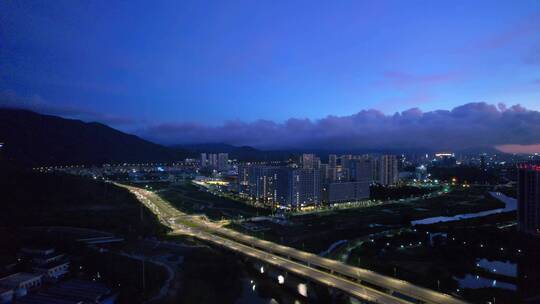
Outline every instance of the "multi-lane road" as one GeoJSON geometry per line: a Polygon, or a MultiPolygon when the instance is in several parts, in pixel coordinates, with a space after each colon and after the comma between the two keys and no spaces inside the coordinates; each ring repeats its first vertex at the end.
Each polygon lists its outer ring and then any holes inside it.
{"type": "Polygon", "coordinates": [[[334,288],[342,290],[355,297],[377,303],[412,303],[405,298],[411,298],[424,303],[437,303],[460,304],[467,303],[452,296],[415,285],[405,281],[382,275],[366,269],[351,266],[335,260],[325,258],[317,255],[246,235],[223,227],[219,224],[203,220],[199,217],[186,215],[178,210],[154,193],[140,188],[117,184],[117,185],[128,189],[147,207],[156,214],[162,223],[170,227],[176,234],[187,234],[243,254],[295,274],[334,288]],[[398,293],[407,297],[397,297],[398,293]]]}

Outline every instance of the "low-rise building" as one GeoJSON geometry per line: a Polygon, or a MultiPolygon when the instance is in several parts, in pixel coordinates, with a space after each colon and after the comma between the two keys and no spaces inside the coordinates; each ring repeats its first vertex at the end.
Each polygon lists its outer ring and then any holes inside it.
{"type": "Polygon", "coordinates": [[[26,294],[28,290],[31,290],[40,287],[42,284],[42,276],[44,275],[29,273],[20,272],[1,278],[0,281],[0,287],[9,289],[13,289],[18,296],[22,296],[26,294]]]}
{"type": "Polygon", "coordinates": [[[60,261],[64,259],[64,254],[57,253],[54,248],[27,248],[29,247],[21,249],[22,256],[28,259],[32,260],[33,263],[38,264],[46,264],[60,261]]]}
{"type": "Polygon", "coordinates": [[[80,301],[84,303],[112,304],[116,302],[117,294],[112,291],[111,289],[100,283],[74,279],[52,286],[40,294],[42,294],[56,297],[63,300],[80,301]]]}
{"type": "Polygon", "coordinates": [[[32,260],[35,263],[39,265],[43,265],[58,262],[63,260],[65,256],[64,254],[56,253],[54,252],[46,255],[42,255],[34,256],[32,260]]]}
{"type": "Polygon", "coordinates": [[[54,282],[65,275],[69,272],[69,268],[70,262],[65,260],[63,261],[54,261],[50,263],[45,264],[41,264],[32,268],[36,273],[43,274],[45,280],[54,282]]]}

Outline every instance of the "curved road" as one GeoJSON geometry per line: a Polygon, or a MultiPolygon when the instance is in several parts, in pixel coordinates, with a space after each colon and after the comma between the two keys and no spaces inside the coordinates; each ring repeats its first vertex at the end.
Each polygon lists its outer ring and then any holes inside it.
{"type": "Polygon", "coordinates": [[[390,277],[362,268],[350,266],[341,262],[257,238],[240,233],[211,222],[201,220],[197,217],[186,215],[173,207],[154,193],[140,188],[117,184],[131,191],[140,201],[157,215],[161,222],[170,227],[177,233],[191,235],[200,239],[208,241],[252,257],[318,282],[344,291],[354,296],[378,303],[410,303],[412,302],[395,297],[393,291],[426,303],[465,304],[465,302],[452,296],[415,285],[408,282],[390,277]],[[363,281],[389,291],[384,292],[362,285],[363,281]],[[329,271],[330,273],[319,270],[311,266],[316,266],[329,271]],[[302,263],[290,260],[291,258],[302,263]]]}

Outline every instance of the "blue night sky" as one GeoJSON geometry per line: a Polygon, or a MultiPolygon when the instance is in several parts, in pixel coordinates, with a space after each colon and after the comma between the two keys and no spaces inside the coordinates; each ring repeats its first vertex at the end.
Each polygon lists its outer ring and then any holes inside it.
{"type": "Polygon", "coordinates": [[[207,128],[223,127],[228,123],[250,124],[264,119],[276,124],[284,124],[292,118],[318,120],[331,115],[342,117],[374,108],[387,115],[417,107],[425,113],[439,109],[449,110],[468,103],[485,102],[490,105],[505,103],[508,107],[518,104],[530,110],[540,110],[540,1],[191,1],[71,1],[1,1],[0,6],[0,91],[6,103],[70,117],[102,121],[125,130],[137,130],[148,137],[167,142],[144,128],[194,125],[207,128]]]}

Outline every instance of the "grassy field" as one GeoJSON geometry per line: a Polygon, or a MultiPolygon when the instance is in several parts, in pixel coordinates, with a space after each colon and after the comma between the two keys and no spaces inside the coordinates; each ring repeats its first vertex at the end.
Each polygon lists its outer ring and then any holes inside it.
{"type": "Polygon", "coordinates": [[[475,212],[503,207],[503,204],[489,196],[484,196],[486,189],[482,188],[456,188],[449,193],[441,196],[412,202],[402,202],[393,204],[362,208],[341,210],[319,214],[300,215],[289,218],[290,225],[281,225],[268,222],[256,223],[267,231],[252,232],[237,224],[231,224],[232,228],[270,240],[287,244],[294,247],[318,253],[326,249],[334,242],[345,239],[351,239],[401,226],[408,226],[411,220],[437,216],[449,216],[464,213],[475,212]]]}
{"type": "Polygon", "coordinates": [[[267,215],[270,211],[263,209],[254,207],[235,200],[230,199],[214,195],[205,191],[190,183],[170,185],[170,187],[162,189],[157,192],[162,198],[170,202],[174,206],[183,212],[190,214],[202,214],[213,220],[230,219],[234,219],[242,217],[250,217],[262,215],[267,215]]]}
{"type": "Polygon", "coordinates": [[[510,224],[516,221],[516,212],[510,212],[461,221],[426,225],[414,229],[408,229],[361,243],[350,252],[347,263],[367,268],[437,290],[439,288],[446,292],[456,292],[460,289],[459,293],[472,303],[486,303],[495,297],[497,303],[521,303],[525,298],[537,295],[540,288],[540,276],[534,266],[540,253],[540,240],[528,237],[517,232],[510,224]],[[466,274],[516,285],[517,291],[495,288],[480,288],[476,289],[459,287],[456,278],[463,278],[466,274]],[[477,259],[485,259],[489,261],[503,261],[517,265],[518,273],[517,277],[511,277],[477,267],[477,259]],[[438,232],[447,234],[448,238],[430,244],[427,232],[438,232]]]}

